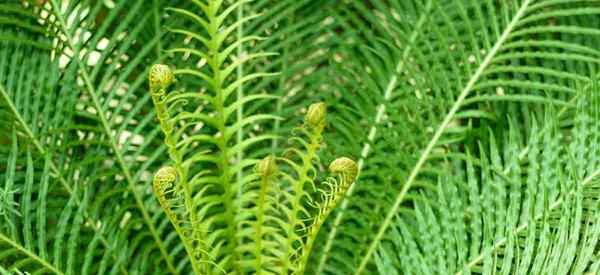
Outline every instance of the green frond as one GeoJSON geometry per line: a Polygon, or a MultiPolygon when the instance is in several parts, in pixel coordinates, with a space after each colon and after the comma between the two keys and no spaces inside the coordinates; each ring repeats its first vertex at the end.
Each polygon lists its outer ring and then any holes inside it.
{"type": "Polygon", "coordinates": [[[5,0],[0,3],[0,274],[515,274],[594,274],[600,272],[598,198],[600,111],[597,80],[600,57],[600,10],[596,0],[351,0],[100,0],[5,0]]]}
{"type": "Polygon", "coordinates": [[[340,102],[331,106],[340,117],[334,144],[340,147],[339,151],[358,157],[360,166],[359,180],[365,187],[351,187],[349,193],[365,206],[377,205],[387,215],[374,214],[362,233],[356,233],[357,229],[346,229],[345,224],[355,227],[354,219],[373,210],[358,208],[356,212],[346,211],[352,207],[352,200],[341,203],[339,215],[332,219],[332,228],[324,240],[323,255],[317,257],[317,274],[328,268],[332,270],[348,268],[348,262],[360,262],[351,266],[347,273],[373,270],[369,259],[377,250],[391,220],[406,206],[410,208],[412,198],[421,187],[422,181],[428,182],[430,166],[437,167],[436,155],[446,155],[460,149],[452,146],[470,146],[479,136],[481,126],[490,125],[493,129],[506,127],[505,120],[489,120],[509,111],[519,121],[525,119],[543,104],[552,104],[562,107],[574,106],[571,99],[576,92],[575,85],[578,81],[586,81],[596,65],[594,46],[590,42],[595,38],[585,29],[590,23],[585,19],[595,12],[588,3],[579,2],[571,6],[560,3],[548,4],[546,11],[535,6],[546,1],[519,1],[499,4],[471,1],[453,1],[441,3],[434,1],[375,1],[369,6],[357,0],[334,15],[347,30],[338,34],[339,40],[347,42],[345,49],[341,47],[337,54],[346,57],[335,72],[347,80],[335,85],[344,93],[330,100],[340,102]],[[386,192],[396,194],[392,199],[376,197],[365,199],[366,190],[377,184],[384,183],[386,192]],[[344,245],[344,232],[351,232],[348,237],[359,243],[355,246],[336,247],[336,243],[344,245]],[[360,240],[364,235],[373,236],[371,226],[379,227],[377,234],[368,241],[366,252],[360,240]],[[552,26],[553,35],[538,34],[539,26],[552,26]],[[389,149],[398,151],[398,155],[387,153],[389,149]],[[339,264],[332,258],[339,254],[339,264]],[[536,35],[524,30],[535,29],[536,35]],[[463,113],[477,116],[465,118],[463,113]],[[548,12],[548,20],[541,19],[548,12]],[[362,255],[355,254],[362,248],[362,255]],[[354,260],[342,259],[353,256],[354,260]],[[332,250],[340,253],[329,254],[332,250]],[[327,267],[328,262],[335,266],[327,267]]]}
{"type": "Polygon", "coordinates": [[[543,273],[562,274],[585,273],[594,270],[595,256],[594,248],[598,239],[598,226],[594,221],[597,217],[597,197],[591,190],[595,188],[600,171],[597,166],[597,134],[588,123],[597,118],[599,102],[594,84],[579,90],[582,96],[576,101],[579,107],[574,119],[574,126],[567,136],[563,135],[556,125],[557,112],[553,110],[547,111],[542,120],[533,120],[531,133],[525,144],[513,122],[504,141],[498,141],[492,136],[488,147],[483,144],[480,149],[480,158],[476,160],[470,155],[465,160],[450,164],[448,172],[438,178],[437,191],[425,191],[417,202],[414,212],[399,215],[393,222],[392,233],[383,240],[386,244],[374,257],[379,272],[386,270],[399,270],[410,273],[435,273],[454,274],[481,273],[490,274],[495,272],[523,274],[528,273],[543,273]],[[395,248],[406,249],[412,253],[394,253],[395,248]],[[538,121],[550,122],[542,127],[538,121]],[[417,217],[417,223],[406,222],[417,217]],[[467,174],[459,172],[466,166],[467,174]]]}

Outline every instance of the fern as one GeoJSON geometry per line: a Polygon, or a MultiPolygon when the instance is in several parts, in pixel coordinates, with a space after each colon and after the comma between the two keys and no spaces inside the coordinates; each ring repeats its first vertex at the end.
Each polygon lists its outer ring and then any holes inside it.
{"type": "MultiPolygon", "coordinates": [[[[340,180],[330,179],[325,182],[324,187],[317,187],[315,181],[317,172],[314,164],[318,162],[317,151],[321,144],[321,135],[325,125],[326,106],[321,102],[310,106],[306,114],[304,126],[298,129],[301,135],[290,139],[297,146],[290,148],[286,156],[280,159],[286,165],[288,172],[279,170],[276,159],[271,155],[260,161],[246,159],[247,163],[256,163],[256,171],[242,177],[243,181],[237,183],[247,186],[242,190],[233,190],[239,195],[230,197],[220,192],[217,186],[226,191],[231,180],[219,164],[219,159],[234,157],[228,151],[211,154],[211,148],[192,147],[193,141],[216,145],[220,150],[218,137],[225,136],[228,143],[233,135],[217,131],[215,135],[197,134],[184,135],[196,123],[193,118],[202,118],[207,125],[221,125],[210,116],[183,111],[175,112],[181,105],[181,100],[195,97],[190,93],[166,93],[174,78],[174,74],[167,65],[156,65],[149,71],[150,90],[156,110],[174,166],[165,166],[155,174],[153,186],[155,195],[183,242],[194,272],[198,274],[228,272],[264,272],[303,274],[313,243],[322,224],[356,175],[356,164],[348,158],[340,158],[331,164],[330,171],[341,175],[340,180]],[[211,208],[226,208],[227,204],[237,208],[231,214],[236,226],[228,231],[219,227],[217,222],[228,217],[228,212],[215,213],[211,208]],[[234,246],[231,253],[227,244],[234,241],[245,244],[234,246]],[[193,166],[198,166],[197,172],[190,172],[193,166]],[[187,153],[188,148],[201,151],[187,153]],[[308,193],[312,189],[315,194],[308,193]]],[[[247,146],[248,141],[231,147],[247,146]]],[[[258,135],[252,142],[261,141],[258,135]]],[[[242,164],[238,164],[237,169],[243,169],[242,164]]],[[[203,98],[213,102],[214,98],[203,98]]]]}
{"type": "Polygon", "coordinates": [[[0,274],[558,274],[599,273],[598,240],[598,118],[599,10],[597,0],[447,0],[277,0],[109,0],[7,0],[0,2],[0,274]]]}

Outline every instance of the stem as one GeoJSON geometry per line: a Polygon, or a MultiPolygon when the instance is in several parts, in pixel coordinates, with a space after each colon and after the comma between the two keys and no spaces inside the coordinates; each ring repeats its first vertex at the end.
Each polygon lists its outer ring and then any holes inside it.
{"type": "MultiPolygon", "coordinates": [[[[180,187],[183,187],[184,199],[184,203],[186,208],[189,213],[189,217],[191,225],[191,236],[187,236],[185,231],[180,227],[177,218],[177,214],[172,212],[168,204],[163,207],[165,211],[169,211],[168,215],[180,238],[183,243],[193,269],[195,274],[201,274],[201,269],[195,255],[193,247],[193,239],[201,237],[197,233],[197,217],[192,198],[192,190],[188,182],[188,172],[187,168],[183,166],[182,154],[177,148],[177,140],[172,134],[174,128],[170,120],[171,118],[166,103],[162,101],[161,96],[153,96],[156,94],[165,95],[167,91],[161,90],[157,93],[151,88],[152,100],[159,120],[160,126],[165,136],[164,142],[168,149],[170,159],[173,160],[179,179],[175,184],[175,192],[180,192],[180,187]]],[[[204,259],[204,252],[202,256],[204,259]]]]}
{"type": "Polygon", "coordinates": [[[255,241],[256,243],[255,250],[256,260],[256,264],[255,264],[257,268],[256,273],[258,275],[263,273],[262,270],[263,261],[262,257],[263,243],[262,245],[263,235],[263,226],[265,222],[265,211],[267,202],[267,198],[268,188],[269,182],[268,177],[261,177],[260,188],[259,196],[257,206],[258,204],[258,211],[256,225],[257,223],[256,233],[256,237],[255,241]]]}
{"type": "MultiPolygon", "coordinates": [[[[291,237],[296,234],[296,230],[295,226],[298,220],[298,214],[302,205],[302,194],[304,191],[304,184],[309,180],[308,173],[312,166],[312,161],[317,158],[316,152],[320,146],[322,127],[320,126],[311,133],[307,133],[310,139],[310,143],[308,144],[306,149],[307,151],[306,155],[302,157],[303,167],[298,176],[298,180],[293,184],[294,194],[292,204],[291,216],[293,220],[289,223],[288,232],[287,259],[290,259],[294,255],[290,252],[296,252],[293,246],[295,238],[291,237]]],[[[300,273],[292,272],[295,274],[302,274],[304,267],[298,266],[300,273]]],[[[285,270],[283,274],[287,274],[288,270],[285,270]]],[[[302,260],[302,259],[301,257],[299,264],[302,260]]]]}
{"type": "Polygon", "coordinates": [[[215,98],[214,102],[216,114],[217,130],[219,133],[217,145],[220,152],[217,165],[222,174],[220,181],[224,191],[223,197],[224,211],[224,216],[227,226],[226,230],[227,246],[227,251],[232,254],[230,260],[235,271],[234,273],[241,273],[235,262],[240,258],[235,249],[237,245],[236,233],[237,223],[234,216],[236,212],[233,201],[236,194],[233,193],[232,187],[230,167],[228,156],[229,156],[229,148],[225,135],[227,127],[224,114],[225,104],[223,94],[223,85],[224,79],[221,79],[221,63],[219,60],[218,34],[217,15],[217,8],[214,1],[209,1],[209,14],[207,14],[209,22],[208,34],[210,38],[209,49],[209,64],[213,73],[215,98]]]}

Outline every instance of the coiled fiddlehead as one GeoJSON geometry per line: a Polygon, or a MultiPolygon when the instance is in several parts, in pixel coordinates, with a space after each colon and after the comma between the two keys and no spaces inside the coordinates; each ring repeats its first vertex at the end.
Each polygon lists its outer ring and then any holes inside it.
{"type": "Polygon", "coordinates": [[[345,184],[350,184],[356,179],[358,172],[358,167],[356,162],[349,158],[346,157],[342,157],[335,160],[330,164],[329,168],[330,172],[336,174],[340,174],[345,184]]]}
{"type": "Polygon", "coordinates": [[[155,64],[150,68],[149,75],[149,84],[152,100],[154,104],[157,116],[162,130],[165,134],[165,142],[170,147],[175,146],[174,141],[169,139],[173,130],[173,124],[170,120],[170,116],[166,101],[167,88],[175,81],[175,78],[172,70],[167,65],[161,64],[155,64]]]}
{"type": "Polygon", "coordinates": [[[178,232],[191,259],[193,269],[197,273],[208,268],[201,267],[200,263],[211,263],[207,255],[200,228],[192,198],[192,192],[187,180],[187,168],[183,165],[182,154],[177,147],[178,135],[174,133],[175,118],[171,118],[167,90],[175,80],[174,72],[167,65],[154,64],[149,71],[149,83],[151,95],[160,125],[165,137],[165,144],[168,148],[170,158],[175,162],[175,167],[169,166],[161,168],[154,176],[153,184],[154,192],[158,199],[161,206],[178,232]]]}
{"type": "Polygon", "coordinates": [[[321,195],[320,201],[315,203],[315,207],[318,212],[313,216],[311,225],[307,227],[306,239],[304,248],[298,260],[297,271],[293,274],[304,274],[307,262],[309,258],[314,242],[321,227],[324,223],[326,219],[336,206],[340,202],[351,183],[356,179],[358,168],[356,162],[346,157],[342,157],[335,160],[330,164],[329,169],[331,173],[340,175],[338,179],[331,177],[326,180],[318,190],[321,195]]]}
{"type": "Polygon", "coordinates": [[[149,74],[149,82],[150,90],[153,102],[155,106],[157,112],[157,116],[161,122],[169,117],[168,111],[166,107],[165,98],[168,87],[173,83],[175,79],[174,75],[172,71],[167,65],[161,64],[156,64],[151,67],[149,74]]]}
{"type": "Polygon", "coordinates": [[[324,128],[326,120],[325,121],[326,111],[326,107],[325,103],[321,102],[317,103],[315,103],[310,105],[308,109],[307,113],[305,116],[305,125],[313,129],[320,129],[324,128]]]}
{"type": "Polygon", "coordinates": [[[261,178],[268,178],[276,175],[279,171],[279,169],[276,163],[275,157],[271,155],[269,155],[258,163],[257,166],[257,170],[261,178]]]}
{"type": "Polygon", "coordinates": [[[173,189],[175,182],[177,178],[177,173],[176,169],[170,166],[166,166],[158,170],[154,177],[153,182],[153,187],[156,194],[159,199],[160,200],[165,198],[167,192],[173,189]]]}

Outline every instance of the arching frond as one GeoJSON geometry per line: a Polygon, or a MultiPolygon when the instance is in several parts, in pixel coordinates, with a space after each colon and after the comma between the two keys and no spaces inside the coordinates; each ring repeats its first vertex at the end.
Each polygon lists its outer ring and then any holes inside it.
{"type": "Polygon", "coordinates": [[[0,274],[513,274],[594,274],[600,269],[597,240],[598,113],[597,74],[600,61],[598,0],[185,0],[5,0],[0,3],[0,274]]]}
{"type": "Polygon", "coordinates": [[[449,165],[459,173],[452,172],[441,177],[435,190],[426,193],[416,202],[415,211],[395,219],[390,234],[385,241],[391,245],[380,250],[375,257],[378,270],[401,270],[408,273],[464,274],[471,273],[502,273],[525,274],[529,273],[580,274],[597,271],[597,253],[595,249],[600,231],[596,222],[597,214],[597,197],[594,191],[600,172],[597,159],[598,137],[592,122],[598,118],[599,102],[596,87],[591,90],[581,91],[584,96],[577,100],[578,110],[572,130],[564,135],[553,121],[557,121],[555,112],[548,113],[542,120],[551,122],[542,127],[537,119],[532,121],[530,137],[524,140],[516,128],[511,127],[508,135],[501,142],[492,137],[489,147],[482,145],[480,159],[469,156],[464,160],[449,165]],[[392,247],[401,248],[412,253],[395,253],[392,247]]]}
{"type": "MultiPolygon", "coordinates": [[[[526,119],[542,105],[572,106],[577,81],[586,81],[596,65],[591,40],[595,39],[587,29],[593,23],[585,20],[594,14],[593,4],[586,2],[569,3],[550,1],[517,1],[509,3],[494,3],[483,1],[452,1],[441,3],[434,1],[372,1],[372,6],[357,0],[337,15],[347,25],[340,37],[355,44],[340,52],[349,58],[362,58],[362,62],[345,62],[339,65],[348,76],[341,89],[353,91],[336,99],[344,103],[331,106],[345,118],[337,126],[350,134],[362,130],[362,138],[357,140],[352,134],[340,137],[345,150],[353,148],[353,155],[362,157],[359,184],[349,190],[358,198],[343,203],[338,216],[332,220],[333,226],[325,240],[324,253],[317,261],[317,272],[350,268],[347,272],[360,273],[371,269],[371,257],[381,247],[380,243],[392,221],[406,206],[411,209],[413,194],[423,185],[432,184],[428,178],[431,169],[436,169],[436,159],[460,150],[462,146],[475,148],[473,142],[484,133],[479,127],[507,128],[506,122],[497,118],[508,111],[519,121],[526,119]],[[344,247],[350,239],[362,245],[344,247]],[[370,213],[375,208],[378,213],[364,217],[361,213],[370,213]],[[398,150],[398,155],[386,153],[387,149],[398,150]],[[363,94],[370,90],[371,97],[355,96],[363,94]],[[585,51],[586,58],[577,57],[585,51]],[[367,73],[357,74],[361,69],[367,73]]],[[[524,124],[524,130],[530,132],[530,127],[524,124]]]]}

